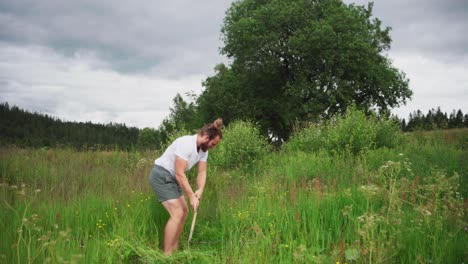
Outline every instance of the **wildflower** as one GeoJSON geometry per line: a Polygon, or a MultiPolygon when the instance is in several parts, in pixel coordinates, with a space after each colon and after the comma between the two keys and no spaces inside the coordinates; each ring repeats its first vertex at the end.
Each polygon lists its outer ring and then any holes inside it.
{"type": "Polygon", "coordinates": [[[374,195],[378,193],[380,189],[377,185],[371,184],[369,185],[363,185],[359,187],[360,190],[367,195],[374,195]]]}

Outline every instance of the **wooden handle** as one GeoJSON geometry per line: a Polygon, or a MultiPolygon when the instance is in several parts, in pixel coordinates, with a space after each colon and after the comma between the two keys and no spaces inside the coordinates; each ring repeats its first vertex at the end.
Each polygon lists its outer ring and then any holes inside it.
{"type": "Polygon", "coordinates": [[[194,214],[191,226],[190,234],[189,235],[188,242],[190,242],[191,241],[194,229],[197,215],[197,211],[195,211],[194,214]]]}

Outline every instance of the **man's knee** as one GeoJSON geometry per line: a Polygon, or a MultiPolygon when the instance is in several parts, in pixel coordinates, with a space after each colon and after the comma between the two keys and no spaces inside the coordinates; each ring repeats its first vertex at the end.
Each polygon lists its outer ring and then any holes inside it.
{"type": "Polygon", "coordinates": [[[187,208],[186,204],[175,210],[173,212],[171,215],[174,219],[178,221],[183,222],[185,221],[188,215],[188,206],[187,208]]]}

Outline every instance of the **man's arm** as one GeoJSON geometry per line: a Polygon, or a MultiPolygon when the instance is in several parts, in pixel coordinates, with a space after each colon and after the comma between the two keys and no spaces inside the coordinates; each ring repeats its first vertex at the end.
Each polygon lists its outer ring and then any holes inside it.
{"type": "Polygon", "coordinates": [[[185,174],[185,170],[187,166],[187,161],[186,161],[178,156],[176,156],[175,165],[175,174],[177,182],[178,182],[182,189],[188,196],[189,197],[191,206],[196,210],[198,207],[198,203],[199,203],[198,199],[193,191],[185,174]]]}
{"type": "Polygon", "coordinates": [[[202,193],[203,193],[206,181],[207,173],[207,162],[205,161],[199,161],[197,166],[198,170],[197,181],[197,186],[198,188],[196,192],[195,191],[195,196],[199,199],[201,199],[202,193]]]}

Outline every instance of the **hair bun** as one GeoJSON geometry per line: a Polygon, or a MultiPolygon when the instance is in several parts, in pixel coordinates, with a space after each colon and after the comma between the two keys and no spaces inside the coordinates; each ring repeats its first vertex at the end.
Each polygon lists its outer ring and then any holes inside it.
{"type": "Polygon", "coordinates": [[[213,127],[219,130],[221,130],[222,126],[223,126],[223,122],[221,118],[219,118],[215,120],[212,124],[213,127]]]}

